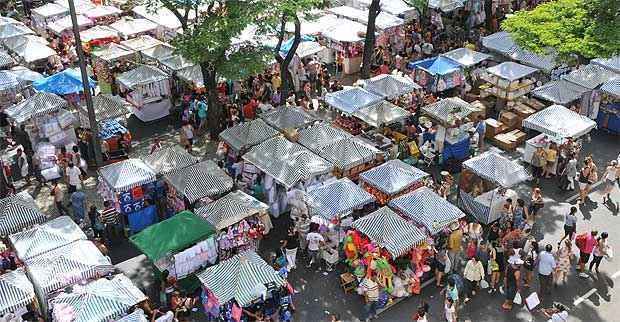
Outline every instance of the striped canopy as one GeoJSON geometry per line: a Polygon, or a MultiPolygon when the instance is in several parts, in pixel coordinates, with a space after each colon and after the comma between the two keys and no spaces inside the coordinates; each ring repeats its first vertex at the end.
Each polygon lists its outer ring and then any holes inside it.
{"type": "Polygon", "coordinates": [[[549,82],[541,86],[536,88],[531,92],[533,96],[539,98],[558,104],[569,104],[572,102],[581,98],[583,94],[589,91],[587,88],[578,85],[565,80],[558,80],[549,82]]]}
{"type": "Polygon", "coordinates": [[[119,42],[121,45],[131,50],[136,51],[140,51],[147,48],[153,47],[157,45],[162,43],[161,41],[151,36],[147,35],[143,35],[138,37],[119,42]]]}
{"type": "Polygon", "coordinates": [[[153,182],[156,180],[156,174],[149,166],[139,159],[128,159],[99,168],[99,173],[104,182],[115,192],[124,192],[141,185],[153,182]]]}
{"type": "Polygon", "coordinates": [[[82,286],[74,286],[71,293],[61,293],[51,301],[52,310],[55,310],[67,306],[72,309],[74,317],[71,322],[106,322],[124,316],[134,306],[148,298],[123,274],[117,274],[112,279],[102,278],[82,286]]]}
{"type": "Polygon", "coordinates": [[[133,312],[121,318],[116,320],[115,322],[148,322],[150,321],[146,316],[143,310],[141,309],[135,309],[133,312]]]}
{"type": "Polygon", "coordinates": [[[355,209],[360,208],[370,203],[375,201],[374,196],[362,189],[346,177],[314,189],[307,193],[307,200],[311,207],[312,214],[320,216],[328,220],[338,217],[343,217],[355,209]]]}
{"type": "Polygon", "coordinates": [[[85,281],[98,278],[114,271],[115,269],[108,258],[106,258],[92,242],[84,240],[79,240],[72,243],[41,255],[25,262],[28,274],[34,286],[41,303],[46,303],[47,296],[52,292],[74,284],[81,281],[85,281]]]}
{"type": "Polygon", "coordinates": [[[323,147],[335,142],[345,139],[353,137],[352,135],[344,130],[333,126],[325,122],[321,122],[299,131],[298,143],[315,152],[320,151],[323,147]]]}
{"type": "Polygon", "coordinates": [[[383,164],[360,174],[361,180],[389,195],[394,195],[416,184],[429,175],[429,174],[419,169],[407,164],[400,160],[391,160],[383,164]]]}
{"type": "Polygon", "coordinates": [[[552,137],[560,139],[569,138],[577,138],[586,134],[596,127],[596,122],[587,117],[573,111],[561,105],[552,105],[536,113],[529,116],[523,120],[523,126],[546,134],[552,137]]]}
{"type": "Polygon", "coordinates": [[[25,261],[31,259],[40,255],[71,243],[78,240],[87,240],[86,236],[79,226],[68,216],[61,216],[39,226],[36,226],[28,230],[10,235],[9,239],[15,250],[18,257],[21,261],[25,261]]]}
{"type": "Polygon", "coordinates": [[[347,114],[352,114],[362,108],[371,105],[379,103],[382,99],[382,97],[372,93],[360,87],[351,87],[336,92],[328,93],[325,97],[325,102],[335,109],[347,114]]]}
{"type": "Polygon", "coordinates": [[[147,165],[158,175],[163,175],[189,166],[199,162],[200,158],[193,156],[183,149],[176,145],[173,146],[163,147],[146,156],[142,157],[143,162],[147,165]]]}
{"type": "Polygon", "coordinates": [[[371,126],[379,127],[397,122],[411,115],[411,113],[396,105],[387,101],[381,101],[380,103],[363,108],[354,113],[353,115],[371,126]]]}
{"type": "Polygon", "coordinates": [[[37,92],[36,94],[17,104],[9,107],[6,110],[7,115],[13,119],[18,123],[22,123],[32,118],[54,112],[68,107],[67,101],[55,94],[44,92],[37,92]]]}
{"type": "Polygon", "coordinates": [[[620,78],[612,80],[611,80],[605,83],[601,86],[601,91],[605,92],[611,95],[613,95],[617,97],[620,97],[620,78]]]}
{"type": "Polygon", "coordinates": [[[578,69],[573,71],[566,75],[562,76],[562,78],[568,81],[592,90],[596,88],[606,82],[613,79],[620,79],[620,74],[619,74],[599,65],[595,64],[589,64],[584,66],[583,66],[578,69]]]}
{"type": "Polygon", "coordinates": [[[465,67],[470,67],[475,65],[492,57],[486,54],[482,53],[466,48],[458,48],[440,55],[450,59],[465,67]]]}
{"type": "Polygon", "coordinates": [[[620,73],[620,55],[619,55],[608,58],[599,58],[591,60],[591,63],[601,66],[611,71],[618,73],[620,73]]]}
{"type": "Polygon", "coordinates": [[[258,285],[275,284],[282,287],[286,281],[254,251],[247,251],[206,269],[198,274],[197,276],[203,285],[213,292],[221,305],[233,299],[242,307],[246,307],[260,296],[255,291],[258,285]]]}
{"type": "Polygon", "coordinates": [[[175,55],[162,59],[159,60],[162,66],[166,69],[174,72],[190,67],[195,66],[194,62],[180,55],[175,55]]]}
{"type": "Polygon", "coordinates": [[[451,115],[460,118],[465,118],[471,114],[475,109],[467,102],[458,97],[451,97],[449,98],[442,99],[436,102],[422,107],[422,111],[426,114],[430,116],[434,119],[444,124],[449,123],[451,115]]]}
{"type": "MultiPolygon", "coordinates": [[[[1,70],[0,73],[0,92],[11,91],[13,91],[19,89],[21,83],[17,77],[11,71],[1,70]]],[[[1,52],[0,55],[0,63],[1,65],[2,54],[1,52]]]]}
{"type": "MultiPolygon", "coordinates": [[[[100,95],[93,97],[93,105],[95,113],[95,118],[98,122],[102,122],[113,119],[123,118],[130,113],[130,108],[129,110],[130,103],[121,97],[119,96],[114,96],[106,94],[100,94],[100,95]]],[[[87,109],[81,106],[78,109],[81,127],[90,128],[87,109]]]]}
{"type": "Polygon", "coordinates": [[[33,198],[28,192],[22,190],[22,192],[0,199],[0,236],[6,236],[47,220],[47,216],[37,207],[33,198]]]}
{"type": "Polygon", "coordinates": [[[390,201],[389,206],[398,210],[418,224],[422,225],[427,228],[430,234],[435,234],[453,222],[466,215],[461,210],[445,199],[438,195],[433,191],[425,186],[419,189],[390,201]]]}
{"type": "Polygon", "coordinates": [[[228,128],[220,133],[219,137],[236,151],[242,151],[267,140],[279,134],[279,132],[267,124],[261,119],[257,119],[247,122],[241,123],[232,127],[228,128]]]}
{"type": "Polygon", "coordinates": [[[233,180],[221,169],[213,161],[209,160],[191,165],[187,167],[170,172],[164,176],[165,180],[173,186],[177,192],[184,196],[192,203],[204,197],[214,197],[227,192],[233,188],[233,180]]]}
{"type": "Polygon", "coordinates": [[[278,130],[282,131],[286,129],[297,129],[305,127],[316,120],[315,118],[300,108],[292,107],[278,107],[271,111],[260,115],[260,117],[268,124],[278,130]]]}
{"type": "Polygon", "coordinates": [[[117,81],[125,86],[130,89],[133,89],[140,86],[167,79],[169,79],[169,77],[166,73],[159,69],[155,67],[147,65],[140,65],[133,69],[121,74],[116,77],[117,81]]]}
{"type": "Polygon", "coordinates": [[[4,316],[5,314],[13,312],[34,302],[35,298],[34,288],[24,271],[23,268],[19,268],[8,272],[0,276],[0,316],[4,316]]]}
{"type": "Polygon", "coordinates": [[[339,169],[347,170],[374,160],[378,151],[378,150],[354,138],[347,139],[341,140],[323,147],[318,154],[339,169]]]}
{"type": "Polygon", "coordinates": [[[524,167],[492,151],[488,151],[475,157],[463,162],[463,167],[470,170],[480,176],[503,187],[510,187],[521,182],[529,179],[530,175],[524,167]]]}
{"type": "Polygon", "coordinates": [[[376,95],[389,99],[395,99],[405,94],[412,92],[417,89],[421,89],[421,87],[408,77],[389,74],[382,74],[369,79],[364,82],[364,88],[368,91],[376,95]]]}
{"type": "Polygon", "coordinates": [[[267,205],[242,191],[234,191],[217,200],[197,209],[195,213],[208,221],[218,230],[222,230],[246,218],[268,209],[267,205]]]}
{"type": "Polygon", "coordinates": [[[3,51],[0,51],[0,68],[7,68],[12,66],[15,64],[15,60],[7,53],[3,51]]]}
{"type": "Polygon", "coordinates": [[[175,48],[169,45],[165,44],[158,44],[158,45],[148,48],[141,50],[140,53],[144,58],[160,61],[161,60],[172,57],[175,51],[175,48]]]}
{"type": "Polygon", "coordinates": [[[412,223],[404,219],[387,207],[382,207],[376,211],[353,222],[352,227],[367,236],[380,247],[384,248],[395,258],[405,254],[412,248],[426,240],[426,234],[412,223]]]}
{"type": "Polygon", "coordinates": [[[92,56],[110,63],[123,59],[129,59],[137,53],[131,49],[122,46],[115,43],[111,43],[99,50],[95,50],[92,52],[92,56]]]}

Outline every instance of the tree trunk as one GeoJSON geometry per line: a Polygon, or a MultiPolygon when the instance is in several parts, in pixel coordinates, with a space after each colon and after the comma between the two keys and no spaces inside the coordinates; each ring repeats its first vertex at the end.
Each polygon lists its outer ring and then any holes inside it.
{"type": "Polygon", "coordinates": [[[211,68],[208,63],[202,62],[200,66],[203,78],[203,83],[207,90],[208,105],[207,122],[211,139],[216,139],[224,127],[225,124],[223,124],[221,107],[218,100],[216,76],[216,71],[211,68]]]}
{"type": "Polygon", "coordinates": [[[289,66],[301,41],[301,26],[300,21],[296,15],[292,18],[294,19],[295,31],[293,42],[291,47],[283,59],[280,55],[281,45],[284,40],[286,19],[286,15],[283,15],[281,21],[281,25],[278,44],[275,51],[275,58],[278,62],[280,66],[281,84],[281,98],[280,102],[284,105],[289,95],[289,90],[292,83],[292,78],[289,70],[289,66]]]}
{"type": "Polygon", "coordinates": [[[372,0],[372,1],[369,7],[368,20],[365,39],[364,43],[363,60],[361,75],[361,79],[366,79],[370,78],[370,74],[372,61],[372,56],[374,51],[375,43],[375,32],[376,28],[375,24],[376,18],[380,12],[380,0],[372,0]]]}

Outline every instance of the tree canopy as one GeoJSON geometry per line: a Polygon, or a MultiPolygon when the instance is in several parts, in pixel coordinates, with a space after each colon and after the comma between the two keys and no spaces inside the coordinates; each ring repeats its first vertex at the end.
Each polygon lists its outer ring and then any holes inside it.
{"type": "Polygon", "coordinates": [[[502,22],[502,28],[510,33],[517,44],[536,53],[542,54],[554,49],[563,59],[574,55],[588,59],[599,57],[608,57],[620,53],[620,1],[598,0],[556,0],[539,5],[531,11],[519,11],[502,22]]]}

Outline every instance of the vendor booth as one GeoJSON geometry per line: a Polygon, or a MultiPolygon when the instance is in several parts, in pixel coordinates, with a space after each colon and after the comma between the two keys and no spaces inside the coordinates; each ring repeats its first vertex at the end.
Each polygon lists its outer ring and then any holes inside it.
{"type": "Polygon", "coordinates": [[[306,193],[306,201],[309,206],[309,212],[311,216],[318,216],[328,221],[335,221],[339,222],[344,218],[350,215],[354,211],[362,208],[376,201],[375,197],[358,186],[348,178],[344,178],[324,184],[311,190],[306,193]]]}
{"type": "Polygon", "coordinates": [[[102,199],[112,201],[115,207],[127,220],[129,230],[133,233],[141,230],[157,221],[157,213],[154,200],[164,197],[164,193],[155,187],[156,176],[155,172],[140,159],[128,159],[99,168],[99,179],[98,192],[102,199]]]}
{"type": "Polygon", "coordinates": [[[358,290],[360,294],[370,288],[378,287],[379,291],[378,309],[383,309],[397,303],[403,298],[421,294],[421,281],[425,272],[431,271],[428,265],[431,253],[426,244],[427,235],[414,224],[404,219],[387,207],[382,208],[353,222],[353,229],[348,231],[344,244],[344,250],[346,261],[354,275],[360,281],[358,290]]]}
{"type": "Polygon", "coordinates": [[[470,126],[468,118],[476,109],[470,104],[458,97],[450,97],[422,107],[422,113],[430,117],[433,122],[437,123],[436,131],[433,136],[430,131],[423,134],[419,143],[422,147],[424,142],[429,141],[434,142],[436,150],[440,153],[443,163],[450,159],[463,160],[470,156],[470,138],[468,132],[470,126]]]}
{"type": "Polygon", "coordinates": [[[262,113],[259,117],[269,125],[282,132],[293,129],[299,129],[308,126],[316,120],[315,118],[300,108],[296,107],[287,107],[280,107],[266,113],[262,113]]]}
{"type": "MultiPolygon", "coordinates": [[[[82,81],[82,76],[79,70],[75,68],[69,68],[43,79],[33,82],[33,87],[40,92],[45,92],[60,95],[76,94],[82,92],[84,88],[82,81]]],[[[95,81],[90,78],[88,80],[88,86],[93,90],[96,86],[95,81]]]]}
{"type": "Polygon", "coordinates": [[[329,106],[345,114],[349,115],[364,107],[379,103],[382,99],[382,97],[374,94],[360,87],[350,87],[343,90],[326,94],[324,100],[329,106]]]}
{"type": "Polygon", "coordinates": [[[376,163],[378,159],[378,155],[380,151],[368,144],[356,138],[349,138],[340,140],[324,146],[318,151],[318,155],[334,165],[334,170],[333,174],[338,178],[345,177],[356,180],[360,173],[373,167],[376,163]]]}
{"type": "Polygon", "coordinates": [[[394,198],[414,190],[424,185],[424,179],[430,175],[419,169],[409,165],[399,160],[391,160],[385,163],[360,174],[360,183],[363,188],[374,196],[378,200],[379,204],[384,205],[394,198]]]}
{"type": "Polygon", "coordinates": [[[529,93],[534,87],[536,79],[528,77],[538,71],[538,69],[512,62],[505,62],[498,65],[487,68],[485,73],[481,73],[481,78],[489,84],[481,86],[481,97],[494,96],[500,99],[512,102],[516,99],[529,93]]]}
{"type": "MultiPolygon", "coordinates": [[[[349,75],[359,72],[361,68],[364,36],[362,36],[366,31],[366,26],[360,23],[346,19],[338,18],[333,19],[331,24],[319,25],[321,36],[327,40],[327,47],[330,48],[329,55],[343,56],[342,63],[343,73],[349,75]]],[[[333,58],[330,57],[329,61],[331,62],[333,58]]]]}
{"type": "Polygon", "coordinates": [[[163,147],[141,158],[145,164],[149,166],[157,175],[164,175],[176,170],[182,169],[200,162],[200,158],[193,156],[179,146],[174,145],[174,146],[163,147]]]}
{"type": "Polygon", "coordinates": [[[48,217],[37,207],[35,202],[31,195],[25,191],[0,199],[0,235],[5,237],[38,224],[42,223],[48,220],[48,217]]]}
{"type": "Polygon", "coordinates": [[[150,63],[154,64],[164,59],[169,58],[173,56],[175,52],[175,48],[170,45],[164,43],[162,44],[158,44],[154,46],[140,50],[139,52],[144,63],[150,63]]]}
{"type": "Polygon", "coordinates": [[[322,148],[328,145],[341,140],[352,138],[354,136],[340,128],[333,126],[326,122],[317,122],[311,126],[299,131],[297,142],[303,146],[316,153],[322,150],[322,148]]]}
{"type": "Polygon", "coordinates": [[[133,115],[144,122],[150,122],[168,116],[172,105],[170,98],[171,93],[170,82],[170,77],[164,72],[154,67],[145,65],[139,65],[138,67],[117,76],[116,80],[122,94],[132,105],[131,107],[133,115]]]}
{"type": "Polygon", "coordinates": [[[411,115],[411,113],[404,109],[387,101],[380,101],[382,102],[362,108],[352,114],[354,116],[370,126],[377,128],[380,128],[403,120],[411,115]]]}
{"type": "Polygon", "coordinates": [[[169,185],[170,190],[168,193],[173,195],[181,199],[185,198],[191,206],[198,201],[207,203],[221,196],[233,188],[233,180],[223,170],[219,168],[215,162],[208,160],[199,163],[193,164],[187,167],[176,170],[164,175],[164,179],[169,185]]]}
{"type": "Polygon", "coordinates": [[[107,44],[96,48],[91,51],[91,56],[93,59],[93,69],[96,76],[101,93],[118,95],[116,80],[117,75],[127,71],[131,66],[130,62],[137,60],[137,53],[120,45],[113,42],[107,44]]]}
{"type": "Polygon", "coordinates": [[[42,70],[47,62],[49,57],[57,55],[56,51],[49,47],[45,39],[31,35],[21,35],[23,36],[18,36],[7,39],[3,42],[4,46],[11,52],[19,57],[22,62],[33,68],[42,70]]]}
{"type": "MultiPolygon", "coordinates": [[[[167,8],[163,7],[156,8],[146,5],[140,5],[142,6],[137,6],[132,9],[133,14],[138,18],[146,19],[158,25],[157,37],[165,41],[171,40],[178,35],[182,27],[181,23],[175,14],[167,8]]],[[[189,21],[193,21],[195,18],[195,10],[191,10],[187,17],[189,21]]]]}
{"type": "Polygon", "coordinates": [[[16,63],[16,61],[7,53],[1,50],[0,51],[0,69],[7,69],[15,65],[16,63]]]}
{"type": "Polygon", "coordinates": [[[14,74],[10,71],[2,70],[0,73],[0,106],[4,107],[14,104],[17,94],[21,92],[23,88],[22,84],[14,74]]]}
{"type": "Polygon", "coordinates": [[[163,43],[163,42],[149,35],[142,35],[140,36],[126,40],[120,42],[121,45],[126,48],[137,52],[145,49],[150,48],[163,43]]]}
{"type": "Polygon", "coordinates": [[[585,93],[589,91],[588,89],[565,80],[559,80],[557,81],[552,81],[545,84],[532,90],[531,94],[532,96],[555,104],[566,105],[570,105],[571,103],[579,101],[585,93]]]}
{"type": "Polygon", "coordinates": [[[14,37],[32,35],[35,33],[31,29],[26,26],[22,24],[6,24],[1,26],[0,27],[0,40],[5,41],[10,38],[14,37]]]}
{"type": "Polygon", "coordinates": [[[457,63],[465,68],[470,68],[478,64],[491,58],[490,55],[479,52],[466,48],[458,48],[440,55],[445,57],[457,63]]]}
{"type": "Polygon", "coordinates": [[[105,257],[91,241],[80,240],[36,257],[30,260],[26,261],[25,265],[27,269],[28,276],[32,282],[39,301],[41,312],[44,316],[48,317],[48,300],[52,298],[56,291],[60,291],[69,286],[94,280],[114,272],[115,268],[111,263],[109,258],[105,257]]]}
{"type": "Polygon", "coordinates": [[[47,26],[55,21],[68,15],[69,11],[67,8],[55,3],[48,3],[40,7],[31,10],[31,17],[32,25],[40,34],[44,34],[47,30],[47,26]]]}
{"type": "Polygon", "coordinates": [[[488,224],[492,223],[500,218],[502,214],[504,204],[509,197],[513,200],[514,205],[516,205],[517,193],[509,188],[519,183],[529,179],[530,175],[524,167],[492,151],[489,151],[468,160],[463,163],[464,170],[461,174],[459,185],[458,205],[467,212],[473,216],[480,222],[484,224],[488,224]]]}
{"type": "Polygon", "coordinates": [[[108,26],[115,30],[119,33],[119,35],[125,40],[143,35],[156,35],[157,31],[158,25],[148,20],[144,19],[135,19],[128,17],[124,17],[108,26]]]}
{"type": "Polygon", "coordinates": [[[87,52],[90,52],[91,48],[101,46],[112,42],[116,42],[120,41],[119,33],[115,30],[107,26],[96,25],[96,26],[80,32],[80,40],[82,41],[83,45],[88,44],[88,46],[84,46],[87,52]]]}
{"type": "Polygon", "coordinates": [[[228,154],[233,157],[239,156],[252,147],[276,136],[280,133],[268,125],[261,119],[257,119],[247,122],[241,123],[226,129],[219,134],[219,138],[230,147],[228,154]]]}
{"type": "Polygon", "coordinates": [[[29,311],[36,311],[36,297],[33,286],[22,267],[17,269],[0,275],[0,319],[5,319],[10,322],[12,316],[17,317],[16,321],[21,321],[23,315],[29,311]]]}
{"type": "Polygon", "coordinates": [[[113,6],[103,5],[96,5],[93,9],[88,11],[84,13],[85,16],[92,20],[94,24],[99,25],[108,25],[114,22],[119,18],[123,11],[113,6]]]}
{"type": "Polygon", "coordinates": [[[272,225],[268,212],[269,207],[255,198],[241,191],[234,191],[219,199],[200,208],[196,209],[196,215],[200,216],[213,225],[217,231],[217,239],[218,256],[220,261],[230,258],[237,254],[247,251],[259,251],[260,240],[263,238],[263,235],[268,233],[272,225]]]}
{"type": "MultiPolygon", "coordinates": [[[[89,11],[94,9],[95,8],[95,4],[90,0],[73,0],[74,6],[75,6],[76,14],[84,14],[89,11]]],[[[53,2],[59,5],[60,5],[68,10],[69,8],[69,0],[57,0],[53,2]]]]}
{"type": "MultiPolygon", "coordinates": [[[[93,106],[95,113],[95,119],[100,125],[109,120],[114,120],[118,121],[122,124],[126,124],[127,115],[130,113],[129,107],[129,103],[120,97],[107,94],[101,94],[92,98],[93,100],[93,106]]],[[[79,106],[77,110],[80,123],[80,126],[86,128],[90,128],[90,123],[88,117],[88,112],[85,106],[79,106]]]]}
{"type": "Polygon", "coordinates": [[[599,129],[605,129],[616,134],[620,133],[620,79],[614,79],[603,84],[600,89],[604,96],[602,100],[597,121],[597,125],[599,129]]]}
{"type": "Polygon", "coordinates": [[[27,230],[10,235],[9,240],[14,249],[17,256],[20,260],[24,262],[58,248],[79,240],[86,240],[87,238],[81,228],[68,216],[61,216],[27,230]]]}
{"type": "Polygon", "coordinates": [[[421,188],[391,200],[388,205],[396,210],[407,218],[410,219],[418,225],[424,227],[431,237],[466,215],[462,211],[447,200],[440,196],[428,187],[421,187],[421,188]]]}
{"type": "MultiPolygon", "coordinates": [[[[59,19],[48,25],[47,28],[55,35],[64,39],[69,39],[73,38],[72,21],[71,16],[66,16],[59,19]]],[[[79,31],[83,31],[94,25],[93,24],[92,20],[87,17],[83,15],[77,15],[76,18],[77,26],[79,31]]]]}
{"type": "Polygon", "coordinates": [[[126,276],[119,274],[109,278],[102,278],[84,285],[77,285],[70,289],[64,291],[59,294],[51,301],[50,306],[52,310],[52,316],[51,321],[58,322],[70,321],[75,322],[108,322],[124,316],[128,314],[130,310],[140,303],[149,299],[126,276]]]}
{"type": "Polygon", "coordinates": [[[382,74],[364,81],[364,89],[374,94],[389,100],[393,100],[398,98],[403,95],[413,92],[415,90],[422,88],[407,76],[394,75],[390,74],[382,74]]]}
{"type": "Polygon", "coordinates": [[[198,90],[204,90],[204,83],[200,66],[194,65],[195,66],[186,67],[176,72],[176,77],[180,80],[188,84],[191,89],[198,90]]]}
{"type": "Polygon", "coordinates": [[[588,89],[589,91],[585,93],[582,97],[581,103],[579,107],[579,112],[581,115],[585,115],[592,119],[596,119],[599,113],[602,96],[598,88],[605,83],[614,79],[620,79],[620,73],[617,73],[598,64],[589,64],[580,67],[580,68],[562,76],[562,79],[578,85],[588,89]]]}
{"type": "Polygon", "coordinates": [[[441,92],[453,88],[461,86],[465,81],[465,77],[461,65],[448,58],[442,56],[438,56],[408,63],[407,67],[412,71],[412,77],[414,81],[428,91],[437,92],[441,92]]]}
{"type": "Polygon", "coordinates": [[[194,62],[180,55],[171,55],[173,56],[166,57],[159,60],[160,67],[170,73],[170,74],[175,73],[183,69],[197,65],[194,62]]]}
{"type": "MultiPolygon", "coordinates": [[[[208,319],[217,319],[222,311],[225,314],[245,308],[255,312],[259,311],[263,313],[266,308],[264,303],[268,295],[273,297],[273,290],[279,297],[280,291],[286,286],[286,281],[255,252],[249,251],[237,255],[216,265],[206,269],[197,275],[203,286],[204,307],[208,309],[206,313],[208,319]]],[[[245,313],[241,312],[242,318],[245,313]]]]}
{"type": "Polygon", "coordinates": [[[130,237],[130,241],[153,263],[158,272],[168,271],[172,277],[182,280],[188,277],[193,277],[194,273],[204,267],[215,264],[218,256],[215,235],[216,231],[210,223],[188,211],[183,211],[163,221],[149,227],[137,234],[130,237]]]}

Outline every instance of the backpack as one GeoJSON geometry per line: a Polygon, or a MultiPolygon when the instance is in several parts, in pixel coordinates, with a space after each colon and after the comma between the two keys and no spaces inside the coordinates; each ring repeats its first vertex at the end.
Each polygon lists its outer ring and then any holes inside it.
{"type": "Polygon", "coordinates": [[[580,250],[584,248],[586,244],[587,236],[585,232],[584,234],[577,235],[575,239],[575,244],[577,247],[580,250]]]}

